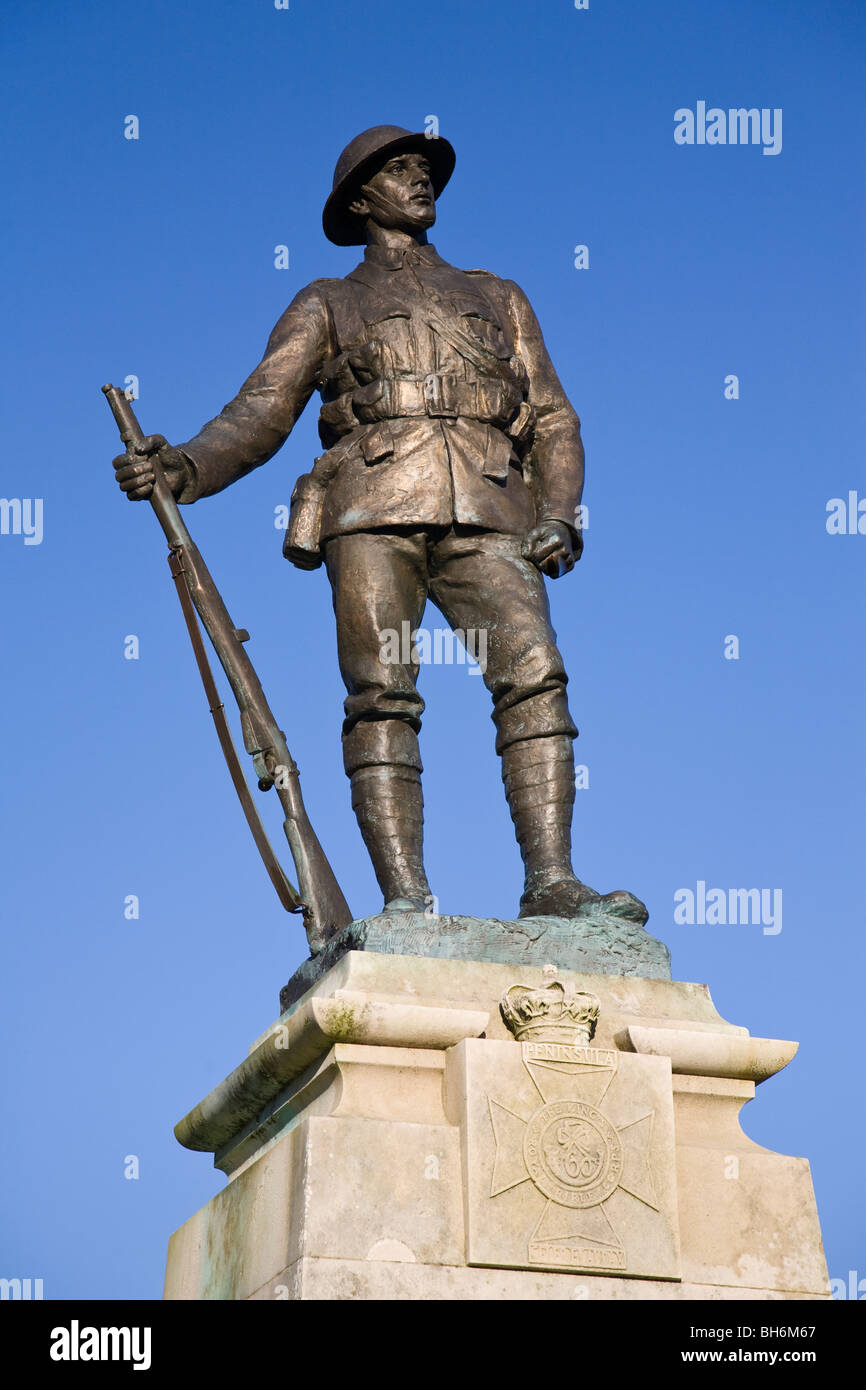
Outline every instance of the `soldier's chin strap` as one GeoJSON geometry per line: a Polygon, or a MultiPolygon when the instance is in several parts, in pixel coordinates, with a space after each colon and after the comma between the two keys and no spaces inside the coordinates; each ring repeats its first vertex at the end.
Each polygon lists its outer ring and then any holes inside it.
{"type": "Polygon", "coordinates": [[[406,208],[404,204],[384,193],[365,184],[360,191],[362,196],[368,203],[373,213],[379,212],[395,216],[399,222],[405,217],[406,208]]]}

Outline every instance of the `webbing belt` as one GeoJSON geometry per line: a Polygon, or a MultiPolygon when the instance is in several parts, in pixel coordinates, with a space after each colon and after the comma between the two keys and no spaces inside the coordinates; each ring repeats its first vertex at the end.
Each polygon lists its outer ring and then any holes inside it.
{"type": "Polygon", "coordinates": [[[361,403],[355,398],[354,413],[363,422],[425,416],[451,418],[467,417],[492,423],[505,424],[513,417],[522,400],[517,389],[504,381],[488,378],[469,380],[447,373],[430,373],[421,378],[406,377],[386,378],[381,381],[381,392],[375,400],[361,403]]]}

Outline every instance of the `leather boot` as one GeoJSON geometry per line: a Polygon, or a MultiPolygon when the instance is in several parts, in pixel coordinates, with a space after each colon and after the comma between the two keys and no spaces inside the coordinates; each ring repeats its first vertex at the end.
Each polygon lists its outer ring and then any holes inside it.
{"type": "Polygon", "coordinates": [[[385,900],[384,911],[423,911],[432,899],[423,864],[423,803],[420,770],[404,765],[380,764],[359,768],[351,773],[352,805],[380,887],[385,900]]]}
{"type": "Polygon", "coordinates": [[[649,917],[645,906],[629,892],[615,892],[603,896],[579,880],[574,873],[571,860],[571,827],[574,797],[574,762],[572,738],[567,735],[550,735],[514,743],[502,752],[502,777],[525,869],[525,887],[520,903],[519,917],[540,916],[574,917],[588,904],[598,904],[606,911],[642,923],[649,917]]]}

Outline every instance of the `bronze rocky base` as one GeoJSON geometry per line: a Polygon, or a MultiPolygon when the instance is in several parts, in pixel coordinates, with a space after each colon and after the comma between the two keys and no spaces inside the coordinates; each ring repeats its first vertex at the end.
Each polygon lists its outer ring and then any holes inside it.
{"type": "Polygon", "coordinates": [[[583,903],[577,915],[567,918],[543,914],[513,921],[413,912],[382,913],[352,922],[334,936],[320,953],[303,963],[280,992],[280,1009],[282,1013],[313,986],[319,978],[349,951],[365,951],[383,954],[531,966],[555,965],[558,969],[590,974],[605,974],[671,980],[669,949],[637,923],[611,910],[605,897],[583,903]]]}

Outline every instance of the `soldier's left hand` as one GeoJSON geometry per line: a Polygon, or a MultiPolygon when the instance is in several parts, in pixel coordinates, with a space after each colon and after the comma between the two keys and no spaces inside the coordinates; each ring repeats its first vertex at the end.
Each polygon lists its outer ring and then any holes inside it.
{"type": "Polygon", "coordinates": [[[558,578],[572,570],[582,551],[582,539],[578,535],[577,544],[573,544],[572,533],[564,523],[557,521],[545,521],[528,533],[522,544],[522,556],[533,563],[549,578],[558,578]]]}

